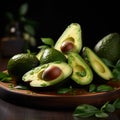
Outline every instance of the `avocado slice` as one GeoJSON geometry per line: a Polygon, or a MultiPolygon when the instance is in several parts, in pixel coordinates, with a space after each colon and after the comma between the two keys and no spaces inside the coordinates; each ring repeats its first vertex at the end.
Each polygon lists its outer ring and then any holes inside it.
{"type": "Polygon", "coordinates": [[[31,87],[35,87],[38,88],[36,87],[42,88],[55,85],[61,83],[63,80],[64,82],[66,78],[70,76],[72,72],[72,68],[66,63],[65,62],[55,61],[57,62],[53,62],[45,64],[44,64],[33,69],[29,71],[23,75],[22,79],[24,82],[28,82],[29,83],[31,87]]]}
{"type": "Polygon", "coordinates": [[[83,47],[83,54],[85,58],[89,63],[95,72],[102,78],[106,80],[109,80],[113,78],[113,75],[110,69],[109,68],[102,60],[98,55],[97,57],[97,54],[92,50],[88,47],[83,47]]]}
{"type": "Polygon", "coordinates": [[[57,41],[54,47],[56,49],[60,51],[65,54],[66,54],[71,51],[77,52],[79,53],[82,47],[82,33],[81,26],[77,23],[72,23],[68,26],[67,27],[60,37],[57,41]]]}
{"type": "Polygon", "coordinates": [[[91,69],[85,61],[78,53],[74,52],[70,52],[68,55],[68,64],[72,67],[73,71],[72,76],[71,74],[71,79],[75,81],[77,84],[82,85],[87,85],[91,83],[93,79],[93,74],[91,69]]]}

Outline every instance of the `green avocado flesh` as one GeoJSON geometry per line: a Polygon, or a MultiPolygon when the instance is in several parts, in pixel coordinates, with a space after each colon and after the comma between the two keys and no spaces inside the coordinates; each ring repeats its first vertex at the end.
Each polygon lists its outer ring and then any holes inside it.
{"type": "Polygon", "coordinates": [[[86,58],[84,59],[87,59],[94,71],[102,78],[106,80],[109,80],[113,78],[113,75],[111,71],[108,67],[109,66],[105,66],[107,65],[96,55],[94,51],[93,51],[89,48],[88,47],[84,47],[83,49],[83,53],[86,58]]]}
{"type": "Polygon", "coordinates": [[[68,64],[73,68],[73,72],[71,76],[71,79],[75,81],[77,84],[82,85],[86,85],[91,83],[93,79],[93,75],[92,71],[88,65],[84,60],[79,54],[74,52],[70,52],[68,55],[68,64]]]}
{"type": "Polygon", "coordinates": [[[63,81],[68,77],[70,76],[72,72],[72,68],[66,63],[65,62],[55,61],[57,62],[53,62],[42,65],[35,68],[29,71],[23,75],[22,80],[25,82],[29,82],[30,86],[35,87],[45,87],[55,85],[62,82],[63,81]],[[58,74],[60,72],[62,73],[60,74],[59,74],[60,75],[54,78],[55,74],[58,74]],[[58,68],[56,69],[54,71],[54,68],[58,68]],[[45,76],[45,77],[41,77],[43,76],[45,76]],[[47,71],[46,73],[45,72],[46,71],[47,71]],[[44,74],[44,73],[46,74],[45,75],[44,74]]]}
{"type": "Polygon", "coordinates": [[[71,51],[77,52],[79,53],[82,47],[82,33],[81,26],[77,23],[71,23],[65,30],[59,38],[56,43],[54,47],[56,49],[60,51],[65,54],[66,54],[71,51]]]}

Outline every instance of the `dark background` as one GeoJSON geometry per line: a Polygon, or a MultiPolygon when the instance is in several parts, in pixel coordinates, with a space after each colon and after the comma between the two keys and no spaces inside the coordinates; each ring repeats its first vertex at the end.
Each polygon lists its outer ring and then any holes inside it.
{"type": "Polygon", "coordinates": [[[62,33],[64,30],[70,23],[75,22],[79,23],[81,25],[82,31],[83,41],[84,45],[89,45],[90,47],[94,46],[96,42],[106,35],[112,32],[116,32],[120,33],[120,17],[119,19],[120,14],[119,12],[120,10],[118,2],[114,0],[115,1],[106,1],[98,0],[94,1],[90,0],[73,0],[69,1],[55,0],[25,0],[6,0],[2,1],[2,0],[0,2],[0,37],[4,36],[4,28],[7,22],[5,16],[5,12],[10,11],[14,13],[15,14],[17,14],[18,7],[23,3],[26,2],[29,4],[29,9],[27,15],[28,18],[33,19],[39,22],[39,25],[37,30],[37,34],[38,42],[40,37],[50,37],[54,39],[56,41],[62,33]]]}

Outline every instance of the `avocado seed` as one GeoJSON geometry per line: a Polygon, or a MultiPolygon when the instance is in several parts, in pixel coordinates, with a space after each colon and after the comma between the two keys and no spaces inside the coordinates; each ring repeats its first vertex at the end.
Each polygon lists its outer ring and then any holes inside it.
{"type": "Polygon", "coordinates": [[[61,46],[61,50],[63,53],[67,53],[71,51],[74,47],[74,43],[71,41],[64,41],[61,46]]]}
{"type": "Polygon", "coordinates": [[[51,66],[46,69],[44,71],[42,75],[42,79],[49,81],[49,80],[53,80],[60,76],[60,75],[62,72],[62,71],[59,67],[53,66],[51,66]]]}

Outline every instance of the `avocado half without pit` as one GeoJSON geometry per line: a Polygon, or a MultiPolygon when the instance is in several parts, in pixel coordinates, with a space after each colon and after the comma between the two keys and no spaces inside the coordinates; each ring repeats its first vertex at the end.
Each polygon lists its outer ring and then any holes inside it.
{"type": "Polygon", "coordinates": [[[91,83],[93,79],[93,74],[91,69],[85,61],[78,53],[74,52],[70,52],[68,55],[68,63],[73,69],[73,71],[71,77],[72,80],[79,85],[87,85],[91,83]]]}
{"type": "Polygon", "coordinates": [[[88,47],[84,47],[83,50],[83,55],[87,61],[88,61],[92,68],[95,72],[96,73],[98,73],[96,74],[105,80],[111,80],[113,77],[113,75],[111,71],[108,66],[104,63],[100,57],[98,57],[98,55],[88,47]]]}
{"type": "Polygon", "coordinates": [[[29,71],[23,75],[22,79],[24,82],[28,82],[29,83],[31,87],[37,87],[42,88],[50,86],[54,86],[65,82],[63,81],[66,81],[66,77],[67,78],[71,75],[72,71],[72,69],[68,64],[64,62],[56,61],[57,62],[53,62],[42,65],[35,68],[29,71]]]}

